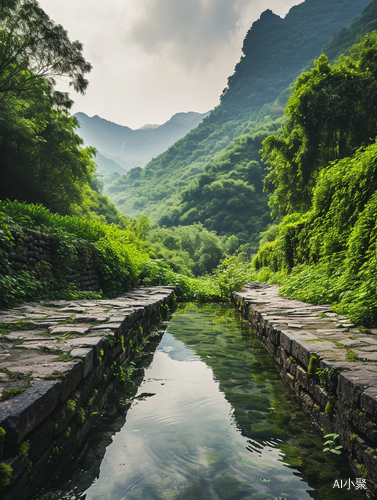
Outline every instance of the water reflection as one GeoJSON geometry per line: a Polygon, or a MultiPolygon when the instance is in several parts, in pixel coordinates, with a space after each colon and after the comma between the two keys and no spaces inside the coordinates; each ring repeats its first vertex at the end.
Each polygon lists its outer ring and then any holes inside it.
{"type": "MultiPolygon", "coordinates": [[[[335,499],[340,492],[332,488],[335,478],[348,476],[337,459],[322,452],[322,440],[283,384],[269,357],[253,338],[249,329],[233,316],[232,310],[214,304],[201,309],[193,304],[181,309],[173,319],[159,346],[127,413],[127,422],[124,426],[125,415],[129,402],[127,394],[120,394],[107,411],[108,423],[104,423],[93,440],[79,469],[55,492],[51,491],[40,498],[103,500],[211,500],[273,500],[284,498],[288,500],[335,499]],[[98,438],[105,431],[104,439],[98,438]]],[[[340,498],[363,498],[356,492],[342,491],[340,498]]]]}

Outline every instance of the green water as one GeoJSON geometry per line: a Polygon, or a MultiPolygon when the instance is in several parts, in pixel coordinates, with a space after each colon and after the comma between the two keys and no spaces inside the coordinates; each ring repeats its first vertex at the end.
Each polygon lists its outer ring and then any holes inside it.
{"type": "Polygon", "coordinates": [[[70,475],[39,496],[38,499],[135,500],[304,500],[365,499],[356,489],[333,488],[334,481],[350,477],[341,458],[323,451],[323,438],[281,380],[278,371],[247,325],[237,317],[232,309],[218,305],[200,307],[191,303],[180,307],[170,323],[155,353],[143,355],[135,373],[134,386],[120,390],[110,404],[101,425],[96,429],[81,460],[70,475]]]}

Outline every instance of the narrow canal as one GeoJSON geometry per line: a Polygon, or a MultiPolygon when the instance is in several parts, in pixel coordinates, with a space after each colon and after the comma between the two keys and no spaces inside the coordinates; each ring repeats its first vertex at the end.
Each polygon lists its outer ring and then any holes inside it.
{"type": "Polygon", "coordinates": [[[100,425],[96,428],[86,448],[72,465],[70,475],[60,476],[60,482],[36,496],[38,500],[274,500],[307,500],[359,499],[366,498],[353,488],[333,488],[334,482],[350,478],[341,457],[322,450],[324,439],[283,383],[275,366],[246,323],[239,319],[233,309],[220,305],[199,305],[187,304],[181,306],[173,317],[158,347],[150,343],[151,353],[143,355],[135,367],[133,381],[119,390],[109,405],[100,425]]]}

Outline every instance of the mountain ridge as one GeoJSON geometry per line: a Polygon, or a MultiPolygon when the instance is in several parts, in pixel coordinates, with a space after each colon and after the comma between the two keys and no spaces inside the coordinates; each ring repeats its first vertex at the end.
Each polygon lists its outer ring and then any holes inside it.
{"type": "MultiPolygon", "coordinates": [[[[81,111],[74,115],[80,124],[80,134],[86,145],[94,146],[103,156],[117,163],[122,173],[134,167],[142,167],[154,157],[158,155],[198,125],[209,113],[190,112],[177,112],[167,121],[160,125],[145,125],[137,129],[132,129],[127,126],[121,125],[96,115],[90,117],[81,111]]],[[[112,174],[105,166],[100,157],[98,163],[100,173],[112,174]]]]}
{"type": "MultiPolygon", "coordinates": [[[[363,12],[368,0],[308,0],[292,8],[284,19],[267,10],[253,24],[245,38],[242,57],[222,94],[220,103],[197,127],[159,156],[151,161],[142,170],[134,169],[114,182],[106,191],[120,210],[132,216],[139,216],[142,212],[158,221],[168,222],[177,219],[171,214],[182,201],[180,195],[187,190],[192,183],[199,183],[199,176],[204,174],[208,165],[223,154],[235,138],[250,134],[259,126],[283,116],[285,105],[290,94],[289,87],[311,60],[319,56],[323,47],[341,27],[348,25],[363,12]],[[281,79],[277,78],[277,68],[279,68],[281,79]],[[292,49],[295,55],[292,60],[292,49]]],[[[180,219],[178,223],[188,220],[192,223],[201,221],[191,217],[180,219]]],[[[205,214],[201,214],[201,220],[206,224],[205,214]]],[[[232,165],[237,168],[236,159],[232,165]]]]}

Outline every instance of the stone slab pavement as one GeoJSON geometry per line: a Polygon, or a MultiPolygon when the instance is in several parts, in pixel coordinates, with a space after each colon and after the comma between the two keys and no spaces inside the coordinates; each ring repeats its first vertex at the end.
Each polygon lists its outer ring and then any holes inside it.
{"type": "Polygon", "coordinates": [[[36,381],[62,379],[73,373],[78,362],[84,362],[83,377],[91,370],[95,356],[100,356],[102,338],[106,335],[119,337],[135,317],[145,314],[146,307],[166,298],[172,287],[154,287],[142,287],[124,294],[115,299],[67,301],[59,300],[48,300],[20,305],[10,310],[0,310],[0,401],[12,392],[28,387],[36,381]]]}

